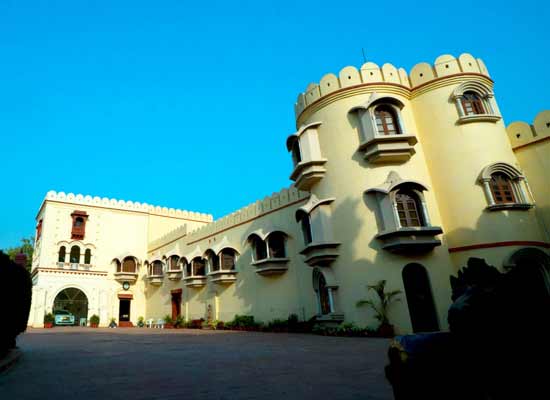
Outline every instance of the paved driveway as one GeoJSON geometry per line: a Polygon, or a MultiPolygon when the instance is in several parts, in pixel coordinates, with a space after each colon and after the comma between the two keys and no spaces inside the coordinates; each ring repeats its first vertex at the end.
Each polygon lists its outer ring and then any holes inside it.
{"type": "Polygon", "coordinates": [[[388,341],[383,339],[338,338],[312,335],[220,331],[124,329],[56,328],[52,330],[31,330],[21,336],[18,342],[24,353],[23,359],[12,369],[0,377],[0,396],[1,400],[51,399],[252,399],[393,399],[391,389],[383,374],[388,341]]]}

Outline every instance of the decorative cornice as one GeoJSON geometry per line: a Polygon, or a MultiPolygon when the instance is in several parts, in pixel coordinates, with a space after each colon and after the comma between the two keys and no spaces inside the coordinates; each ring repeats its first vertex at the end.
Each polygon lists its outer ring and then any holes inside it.
{"type": "Polygon", "coordinates": [[[39,272],[59,274],[79,275],[96,276],[107,276],[109,272],[105,271],[97,271],[73,270],[69,270],[56,268],[52,268],[38,267],[33,270],[31,274],[32,277],[36,276],[39,272]]]}

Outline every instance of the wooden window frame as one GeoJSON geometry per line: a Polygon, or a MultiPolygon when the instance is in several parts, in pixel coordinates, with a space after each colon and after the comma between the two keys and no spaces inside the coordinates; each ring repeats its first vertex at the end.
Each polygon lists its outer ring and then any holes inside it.
{"type": "Polygon", "coordinates": [[[483,97],[478,93],[471,91],[466,91],[461,98],[461,102],[463,110],[465,116],[479,115],[483,115],[487,113],[485,103],[484,105],[483,97]],[[468,112],[468,109],[471,109],[471,112],[468,112]]]}
{"type": "Polygon", "coordinates": [[[425,226],[425,219],[422,210],[421,200],[418,197],[414,192],[403,190],[398,190],[395,195],[395,203],[400,226],[404,228],[417,227],[425,226]],[[412,214],[415,213],[416,217],[412,214]]]}
{"type": "Polygon", "coordinates": [[[131,257],[126,257],[122,262],[120,267],[121,271],[121,272],[130,273],[136,273],[137,269],[137,264],[135,260],[131,257]],[[127,261],[133,263],[133,268],[127,268],[128,266],[127,261]]]}
{"type": "Polygon", "coordinates": [[[492,197],[495,204],[513,204],[517,203],[517,198],[515,190],[515,186],[512,178],[505,174],[500,172],[496,172],[491,175],[491,180],[489,181],[489,185],[491,192],[492,197]],[[495,179],[500,177],[500,182],[495,179]]]}
{"type": "Polygon", "coordinates": [[[387,136],[391,136],[398,135],[402,133],[400,128],[398,115],[392,106],[385,104],[374,107],[374,119],[376,131],[378,135],[387,136]],[[391,122],[395,128],[391,131],[388,126],[389,125],[387,120],[388,116],[391,118],[391,122]]]}
{"type": "Polygon", "coordinates": [[[228,249],[223,249],[221,253],[220,254],[220,269],[226,271],[230,271],[235,270],[236,260],[236,253],[234,250],[228,249]],[[229,264],[231,268],[226,268],[229,264]]]}
{"type": "Polygon", "coordinates": [[[86,224],[88,218],[88,214],[84,211],[75,210],[71,215],[72,219],[71,239],[76,240],[83,240],[85,236],[85,232],[86,224]],[[81,224],[78,224],[79,220],[83,220],[81,224]]]}

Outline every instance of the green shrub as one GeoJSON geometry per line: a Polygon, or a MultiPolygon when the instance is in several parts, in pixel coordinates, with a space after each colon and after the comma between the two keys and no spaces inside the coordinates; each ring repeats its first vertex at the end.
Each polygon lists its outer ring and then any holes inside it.
{"type": "Polygon", "coordinates": [[[171,315],[166,314],[168,315],[163,316],[165,317],[163,318],[166,324],[173,324],[174,321],[173,320],[171,316],[171,315]]]}
{"type": "Polygon", "coordinates": [[[144,327],[145,323],[144,318],[145,317],[142,316],[138,317],[137,326],[140,327],[144,327]]]}
{"type": "Polygon", "coordinates": [[[54,315],[52,313],[48,313],[44,315],[44,321],[43,319],[44,324],[49,323],[54,323],[55,319],[54,315]]]}
{"type": "Polygon", "coordinates": [[[95,314],[91,316],[89,320],[90,324],[94,324],[98,325],[100,321],[100,319],[98,315],[95,314]]]}
{"type": "Polygon", "coordinates": [[[254,320],[254,316],[244,315],[239,315],[237,314],[232,321],[226,323],[224,327],[231,329],[259,329],[262,325],[262,324],[254,320]]]}
{"type": "Polygon", "coordinates": [[[174,327],[179,328],[184,326],[185,321],[183,316],[180,315],[176,317],[176,318],[173,322],[174,327]]]}

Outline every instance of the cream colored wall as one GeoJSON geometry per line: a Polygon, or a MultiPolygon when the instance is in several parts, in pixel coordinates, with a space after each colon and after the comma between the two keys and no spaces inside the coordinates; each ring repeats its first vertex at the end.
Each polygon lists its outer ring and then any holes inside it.
{"type": "MultiPolygon", "coordinates": [[[[369,164],[363,157],[363,153],[356,150],[361,142],[357,115],[348,112],[353,108],[368,101],[373,92],[381,96],[388,95],[396,97],[406,105],[401,112],[406,133],[418,135],[411,103],[404,94],[396,94],[396,87],[379,85],[375,88],[366,88],[360,93],[341,94],[338,100],[329,104],[299,122],[304,125],[316,121],[323,121],[322,125],[318,128],[322,157],[328,159],[326,176],[310,190],[320,199],[332,197],[337,198],[332,204],[332,225],[335,241],[340,242],[339,257],[330,267],[334,272],[338,281],[337,299],[345,315],[345,319],[363,325],[377,326],[368,309],[356,307],[357,301],[373,294],[367,292],[367,286],[383,279],[387,280],[387,290],[403,289],[402,270],[408,263],[417,262],[426,267],[432,286],[441,328],[446,327],[446,311],[450,302],[449,275],[453,272],[445,243],[426,255],[414,257],[393,254],[381,249],[380,242],[374,237],[379,233],[374,198],[364,195],[364,190],[383,184],[391,170],[395,171],[404,179],[417,181],[430,188],[425,194],[432,226],[442,226],[431,180],[425,160],[422,142],[414,146],[416,153],[407,163],[369,164]]],[[[402,333],[412,330],[406,298],[403,294],[400,303],[395,304],[391,312],[392,321],[402,333]]]]}
{"type": "Polygon", "coordinates": [[[107,199],[91,198],[78,195],[49,192],[36,220],[43,220],[42,234],[36,248],[39,249],[33,268],[51,269],[55,271],[38,271],[34,277],[33,311],[29,324],[41,327],[43,314],[51,311],[56,294],[64,288],[73,286],[80,288],[86,293],[89,303],[89,316],[95,313],[100,315],[101,325],[106,325],[112,316],[118,320],[119,312],[118,294],[132,294],[130,320],[136,324],[139,316],[145,316],[147,294],[145,280],[147,273],[143,263],[147,256],[149,229],[152,219],[155,234],[161,236],[171,231],[176,226],[184,227],[188,222],[193,226],[201,226],[212,217],[208,215],[178,210],[169,210],[136,203],[107,199]],[[92,255],[90,272],[66,270],[60,273],[57,266],[59,247],[64,244],[67,250],[66,261],[69,261],[70,247],[77,244],[81,249],[81,263],[84,264],[84,248],[92,248],[92,255]],[[120,260],[129,255],[136,257],[142,263],[138,267],[138,278],[128,291],[124,291],[120,282],[115,280],[115,267],[111,260],[116,258],[120,260]],[[84,240],[80,241],[71,240],[72,221],[71,213],[76,210],[85,211],[88,215],[84,240]],[[191,216],[198,221],[188,221],[191,216]],[[157,211],[167,215],[156,215],[157,211]]]}
{"type": "MultiPolygon", "coordinates": [[[[521,169],[509,143],[502,121],[494,122],[475,122],[459,125],[457,121],[459,116],[455,105],[448,101],[454,88],[464,81],[480,78],[467,76],[443,86],[432,89],[412,99],[420,137],[426,152],[426,159],[434,185],[434,189],[441,212],[447,240],[450,248],[493,242],[520,240],[540,241],[545,238],[539,228],[534,210],[489,211],[485,209],[488,204],[483,188],[478,179],[483,168],[497,162],[505,162],[521,169]]],[[[482,249],[478,256],[484,255],[482,249]]]]}
{"type": "Polygon", "coordinates": [[[298,192],[293,190],[290,196],[277,194],[268,199],[264,199],[263,203],[271,203],[264,209],[258,205],[260,211],[256,211],[256,203],[231,215],[232,224],[226,224],[223,219],[202,229],[185,236],[174,242],[150,252],[149,259],[157,259],[165,255],[176,254],[184,256],[199,249],[202,254],[209,248],[221,242],[228,243],[240,253],[236,264],[237,276],[236,282],[229,284],[214,284],[209,278],[206,286],[199,288],[188,288],[183,281],[172,282],[165,276],[163,283],[158,289],[148,284],[148,317],[157,318],[171,313],[170,290],[183,288],[182,301],[182,313],[188,320],[193,319],[206,318],[208,304],[212,310],[212,318],[227,321],[232,320],[236,314],[254,315],[257,321],[268,322],[276,318],[286,319],[291,313],[295,313],[302,319],[310,319],[316,312],[315,294],[312,287],[311,268],[303,263],[303,257],[298,253],[303,246],[301,233],[295,220],[295,212],[307,199],[306,195],[292,199],[298,192]],[[286,245],[287,255],[290,259],[287,272],[279,276],[267,277],[255,273],[256,267],[252,265],[252,248],[247,242],[247,236],[258,229],[278,229],[289,235],[286,245]],[[238,213],[241,219],[235,224],[235,217],[238,213]]]}
{"type": "Polygon", "coordinates": [[[547,239],[550,240],[550,142],[550,110],[539,112],[535,119],[532,126],[524,122],[513,122],[507,128],[508,136],[520,165],[522,170],[526,176],[536,202],[536,207],[535,211],[546,232],[547,239]]]}

